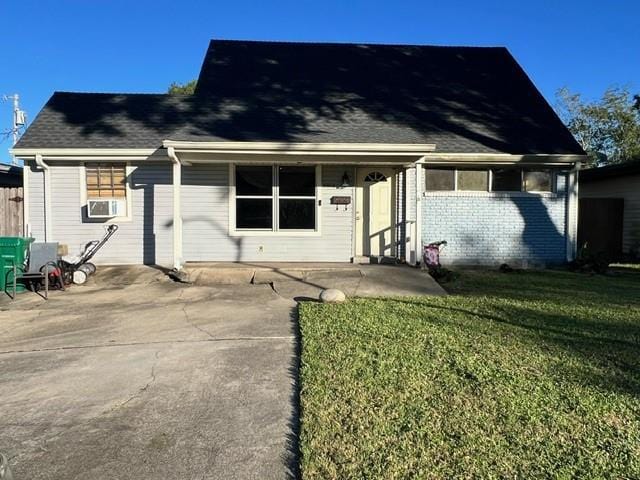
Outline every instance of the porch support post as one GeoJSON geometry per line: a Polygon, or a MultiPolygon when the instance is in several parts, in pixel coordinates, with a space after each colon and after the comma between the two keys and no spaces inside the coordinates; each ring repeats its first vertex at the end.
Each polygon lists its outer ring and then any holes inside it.
{"type": "MultiPolygon", "coordinates": [[[[415,175],[415,203],[416,201],[415,210],[415,216],[416,214],[414,225],[415,229],[414,238],[415,251],[414,258],[415,262],[414,265],[418,266],[421,260],[422,246],[422,198],[423,172],[421,163],[415,163],[416,170],[415,175]]],[[[420,160],[424,160],[424,156],[423,158],[420,160]]]]}
{"type": "Polygon", "coordinates": [[[167,147],[168,155],[173,164],[173,251],[173,269],[180,271],[183,263],[182,244],[182,228],[181,205],[181,163],[176,155],[173,147],[167,147]]]}
{"type": "Polygon", "coordinates": [[[579,185],[578,178],[580,166],[580,162],[576,162],[575,167],[568,173],[567,178],[566,192],[567,198],[566,206],[567,210],[566,217],[566,255],[567,261],[574,261],[577,255],[577,235],[579,199],[578,194],[579,185]]]}

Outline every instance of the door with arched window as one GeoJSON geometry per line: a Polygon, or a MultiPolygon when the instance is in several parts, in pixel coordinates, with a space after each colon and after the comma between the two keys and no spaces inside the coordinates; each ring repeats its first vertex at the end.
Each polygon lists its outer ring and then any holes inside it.
{"type": "Polygon", "coordinates": [[[359,168],[357,178],[356,227],[356,255],[373,256],[395,256],[395,250],[395,177],[393,168],[375,167],[359,168]]]}

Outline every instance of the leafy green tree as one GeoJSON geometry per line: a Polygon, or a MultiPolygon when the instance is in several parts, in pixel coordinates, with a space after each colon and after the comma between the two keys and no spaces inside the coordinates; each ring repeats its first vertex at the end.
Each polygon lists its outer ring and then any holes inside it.
{"type": "Polygon", "coordinates": [[[168,89],[168,93],[174,95],[190,95],[194,94],[197,81],[195,79],[190,81],[183,84],[176,82],[171,83],[168,89]]]}
{"type": "Polygon", "coordinates": [[[606,90],[601,98],[592,102],[584,101],[580,94],[571,92],[566,88],[560,89],[557,93],[559,115],[589,156],[591,166],[600,166],[625,162],[640,159],[640,96],[632,96],[628,88],[611,87],[606,90]]]}

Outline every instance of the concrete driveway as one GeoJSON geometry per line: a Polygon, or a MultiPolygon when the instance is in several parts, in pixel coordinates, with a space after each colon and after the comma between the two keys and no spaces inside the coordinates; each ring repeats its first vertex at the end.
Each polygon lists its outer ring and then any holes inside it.
{"type": "Polygon", "coordinates": [[[0,451],[7,454],[16,479],[277,479],[298,477],[298,337],[296,300],[316,298],[323,288],[340,288],[348,294],[359,296],[445,294],[427,273],[401,266],[314,266],[222,265],[192,270],[196,285],[173,284],[162,272],[148,267],[101,268],[88,285],[54,293],[46,302],[33,293],[24,293],[14,302],[0,296],[0,451]],[[231,285],[219,284],[234,279],[231,285]]]}
{"type": "Polygon", "coordinates": [[[149,269],[136,278],[114,275],[115,283],[73,288],[66,292],[54,292],[47,303],[31,293],[22,294],[16,302],[0,301],[0,450],[8,455],[15,479],[120,479],[289,478],[297,476],[297,330],[294,301],[276,294],[269,285],[186,286],[165,280],[163,275],[149,269]]]}

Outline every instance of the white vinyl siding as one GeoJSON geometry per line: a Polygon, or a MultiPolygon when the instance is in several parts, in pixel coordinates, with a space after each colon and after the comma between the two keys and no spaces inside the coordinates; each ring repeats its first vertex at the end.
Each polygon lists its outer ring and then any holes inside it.
{"type": "Polygon", "coordinates": [[[623,252],[630,253],[640,254],[640,175],[635,174],[623,177],[600,179],[602,180],[580,182],[579,189],[579,194],[580,198],[619,198],[624,199],[623,228],[623,252]]]}
{"type": "Polygon", "coordinates": [[[339,188],[345,169],[352,179],[355,174],[353,167],[323,166],[320,198],[322,202],[319,217],[319,235],[315,236],[280,235],[276,236],[243,236],[235,237],[229,235],[229,167],[225,164],[183,166],[182,191],[183,229],[183,254],[186,261],[335,261],[346,262],[351,260],[353,245],[353,205],[343,206],[330,205],[331,196],[354,196],[353,188],[339,188]]]}
{"type": "MultiPolygon", "coordinates": [[[[113,222],[119,224],[119,230],[99,252],[93,261],[99,264],[154,264],[169,265],[172,261],[172,200],[171,167],[167,162],[141,165],[132,164],[131,175],[132,214],[130,220],[113,222]]],[[[81,189],[84,182],[80,179],[83,169],[78,163],[56,161],[50,163],[52,228],[52,241],[68,245],[69,255],[78,255],[87,242],[102,237],[106,221],[83,221],[83,210],[81,189]]],[[[43,177],[40,169],[29,172],[30,190],[30,211],[33,236],[39,241],[44,241],[44,220],[42,195],[38,189],[43,177]]]]}

